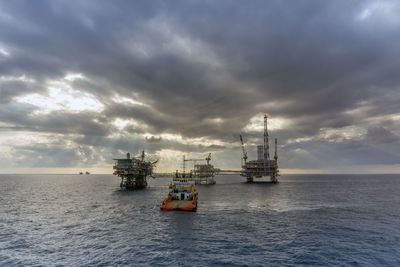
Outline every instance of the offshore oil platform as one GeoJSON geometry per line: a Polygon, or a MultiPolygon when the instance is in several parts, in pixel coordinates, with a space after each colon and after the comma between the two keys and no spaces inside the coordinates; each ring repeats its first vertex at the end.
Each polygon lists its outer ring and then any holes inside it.
{"type": "Polygon", "coordinates": [[[211,153],[209,153],[207,157],[204,159],[187,159],[183,158],[183,162],[184,172],[185,170],[185,162],[189,161],[193,161],[194,162],[193,169],[191,173],[195,179],[195,184],[198,185],[204,184],[207,185],[211,185],[216,183],[215,178],[214,178],[218,171],[218,169],[214,168],[214,166],[210,164],[211,157],[211,153]],[[204,164],[196,164],[197,161],[205,161],[208,163],[204,164]]]}
{"type": "Polygon", "coordinates": [[[277,145],[277,140],[275,137],[275,150],[274,159],[270,160],[269,147],[269,139],[267,123],[268,118],[268,114],[266,112],[264,118],[264,145],[257,145],[257,152],[258,158],[255,160],[247,161],[247,154],[242,136],[240,134],[240,139],[243,153],[242,170],[240,171],[240,175],[246,177],[246,182],[250,183],[254,182],[254,178],[270,177],[270,182],[277,183],[278,181],[277,177],[279,176],[278,164],[277,145]]]}
{"type": "Polygon", "coordinates": [[[113,167],[114,171],[115,170],[113,174],[119,176],[121,179],[120,187],[128,189],[138,189],[147,187],[147,175],[153,177],[153,169],[158,161],[151,162],[149,161],[145,161],[145,153],[143,150],[140,157],[130,157],[130,153],[127,153],[126,158],[122,159],[112,159],[116,161],[113,167]]]}

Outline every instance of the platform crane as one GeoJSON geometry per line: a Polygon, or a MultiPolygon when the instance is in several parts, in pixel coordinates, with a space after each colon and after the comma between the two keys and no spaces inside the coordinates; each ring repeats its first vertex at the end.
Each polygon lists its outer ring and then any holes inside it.
{"type": "Polygon", "coordinates": [[[209,165],[209,161],[211,160],[211,153],[209,153],[209,155],[204,159],[207,161],[207,165],[209,165]]]}
{"type": "Polygon", "coordinates": [[[193,167],[194,169],[194,165],[195,166],[197,161],[201,161],[206,160],[208,159],[187,159],[184,157],[183,159],[184,163],[188,161],[193,161],[193,165],[194,163],[193,167]]]}
{"type": "Polygon", "coordinates": [[[240,139],[242,148],[243,154],[244,165],[246,165],[247,161],[247,152],[245,151],[245,147],[244,142],[242,136],[243,135],[240,135],[240,139]]]}

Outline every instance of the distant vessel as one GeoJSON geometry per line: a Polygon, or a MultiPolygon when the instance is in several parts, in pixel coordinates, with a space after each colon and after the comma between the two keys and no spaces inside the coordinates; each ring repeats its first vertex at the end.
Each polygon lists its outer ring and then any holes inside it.
{"type": "Polygon", "coordinates": [[[113,174],[119,176],[121,179],[120,187],[128,189],[138,189],[147,187],[147,176],[153,176],[153,169],[157,161],[152,162],[143,160],[145,159],[145,154],[143,150],[140,157],[130,157],[130,153],[127,153],[127,157],[124,159],[114,159],[116,164],[112,167],[115,170],[113,174]]]}
{"type": "Polygon", "coordinates": [[[90,172],[86,171],[85,173],[86,175],[90,175],[90,172]]]}
{"type": "Polygon", "coordinates": [[[83,175],[83,172],[79,172],[79,175],[83,175]]]}
{"type": "Polygon", "coordinates": [[[173,210],[192,211],[196,211],[197,207],[197,203],[198,195],[197,191],[195,189],[195,179],[190,175],[185,174],[179,175],[177,170],[176,173],[172,180],[171,189],[167,197],[165,198],[160,207],[162,210],[166,210],[168,211],[173,210]]]}
{"type": "Polygon", "coordinates": [[[254,182],[254,178],[260,178],[265,176],[270,177],[270,182],[277,183],[278,181],[277,177],[279,176],[278,164],[277,145],[277,140],[275,137],[275,153],[273,161],[270,159],[269,150],[269,138],[267,124],[268,115],[269,114],[265,113],[264,118],[264,144],[257,146],[258,158],[259,159],[255,160],[247,161],[247,153],[245,150],[243,139],[240,134],[240,138],[242,146],[243,154],[243,160],[242,169],[240,175],[246,177],[246,182],[250,183],[254,182]]]}

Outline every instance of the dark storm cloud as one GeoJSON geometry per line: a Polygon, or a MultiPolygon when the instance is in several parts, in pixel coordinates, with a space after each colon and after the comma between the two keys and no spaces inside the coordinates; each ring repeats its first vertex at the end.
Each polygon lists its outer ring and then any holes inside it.
{"type": "Polygon", "coordinates": [[[41,145],[20,146],[16,146],[15,149],[16,153],[14,155],[19,157],[12,163],[16,166],[33,167],[71,167],[79,165],[82,163],[82,157],[77,156],[76,150],[67,147],[61,146],[55,146],[40,144],[41,145]]]}
{"type": "MultiPolygon", "coordinates": [[[[399,5],[394,1],[250,1],[134,1],[14,1],[0,3],[0,49],[5,49],[10,55],[0,57],[0,77],[19,77],[24,74],[36,82],[0,81],[0,122],[13,125],[5,130],[36,131],[81,136],[73,142],[82,145],[103,146],[123,149],[132,141],[137,148],[146,138],[125,139],[126,135],[149,133],[155,136],[165,133],[181,135],[185,138],[204,137],[236,144],[238,136],[254,115],[268,111],[272,118],[286,118],[292,120],[289,127],[271,132],[284,144],[290,139],[304,137],[316,137],[323,128],[339,129],[358,124],[368,128],[367,140],[373,140],[385,126],[388,131],[399,131],[399,126],[391,116],[398,113],[400,60],[397,56],[400,42],[398,13],[399,5]],[[16,102],[16,97],[32,93],[47,94],[49,81],[61,80],[69,73],[81,73],[87,78],[68,82],[74,89],[93,94],[104,106],[104,110],[97,112],[83,112],[58,111],[33,117],[31,113],[40,108],[16,102]],[[107,136],[117,132],[113,124],[116,118],[134,120],[139,124],[125,126],[119,141],[107,136]],[[145,104],[119,103],[113,99],[116,95],[133,99],[145,104]]],[[[152,151],[162,148],[174,148],[181,151],[225,148],[217,145],[189,146],[151,137],[146,140],[152,151]]],[[[258,142],[262,137],[260,133],[250,132],[246,136],[258,142]]],[[[314,156],[319,153],[310,146],[306,150],[314,156]]],[[[331,153],[330,147],[321,145],[321,151],[331,153]]],[[[287,154],[297,149],[287,143],[287,154]]],[[[385,140],[390,139],[390,134],[386,133],[385,140]]]]}
{"type": "Polygon", "coordinates": [[[129,135],[124,135],[117,138],[111,137],[92,136],[76,137],[71,139],[79,145],[84,146],[93,146],[99,148],[104,148],[111,151],[129,151],[133,152],[140,151],[144,149],[148,152],[153,153],[159,150],[164,149],[169,149],[173,150],[182,151],[186,153],[202,153],[210,151],[217,151],[225,149],[225,146],[213,145],[199,145],[188,143],[184,143],[174,140],[167,140],[160,137],[158,138],[153,136],[149,138],[145,138],[129,135]]]}
{"type": "Polygon", "coordinates": [[[12,103],[0,106],[0,121],[13,125],[13,129],[19,129],[23,131],[33,131],[66,134],[79,134],[86,135],[103,136],[109,133],[109,126],[102,123],[98,123],[92,120],[100,117],[96,114],[90,113],[79,114],[59,112],[53,112],[49,114],[45,114],[32,116],[28,115],[37,109],[29,105],[12,103]]]}
{"type": "MultiPolygon", "coordinates": [[[[399,144],[388,146],[373,146],[363,141],[357,141],[349,140],[345,142],[329,142],[321,140],[320,141],[297,143],[288,145],[280,151],[282,162],[286,162],[294,168],[304,168],[304,165],[311,168],[321,168],[339,172],[343,169],[349,166],[349,162],[354,165],[394,164],[400,164],[400,159],[398,155],[399,144]]],[[[355,172],[364,172],[361,168],[355,172]]]]}
{"type": "Polygon", "coordinates": [[[201,143],[198,147],[201,149],[204,149],[206,151],[210,150],[211,151],[218,150],[216,151],[226,149],[226,147],[225,146],[217,145],[201,145],[201,143]]]}
{"type": "Polygon", "coordinates": [[[388,144],[395,143],[400,141],[400,137],[394,134],[388,130],[382,127],[373,127],[369,129],[366,136],[366,140],[371,143],[374,144],[388,144]]]}
{"type": "Polygon", "coordinates": [[[35,85],[31,83],[28,82],[28,83],[20,81],[0,81],[0,104],[6,104],[13,100],[11,99],[16,96],[30,92],[40,92],[40,88],[35,87],[35,85]]]}

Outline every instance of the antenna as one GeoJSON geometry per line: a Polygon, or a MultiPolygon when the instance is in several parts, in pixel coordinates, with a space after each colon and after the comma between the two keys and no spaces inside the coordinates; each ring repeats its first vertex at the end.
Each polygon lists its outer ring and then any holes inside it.
{"type": "Polygon", "coordinates": [[[185,174],[185,164],[186,160],[185,159],[185,155],[183,155],[183,174],[185,174]]]}

